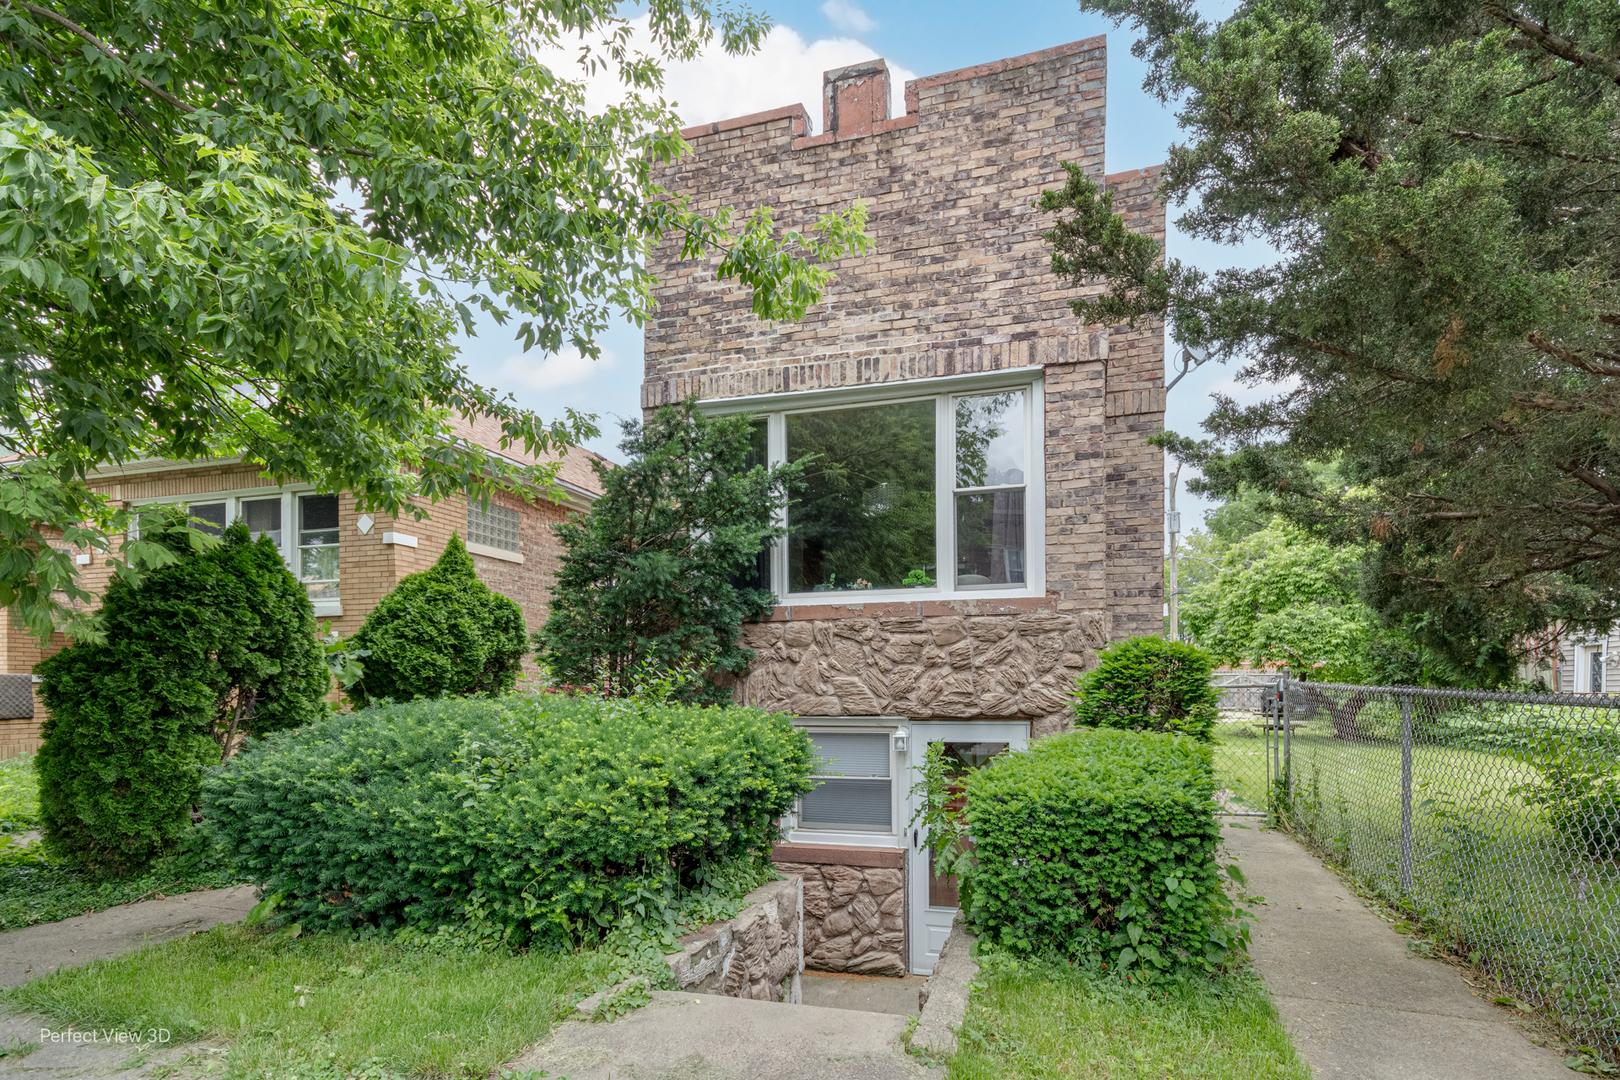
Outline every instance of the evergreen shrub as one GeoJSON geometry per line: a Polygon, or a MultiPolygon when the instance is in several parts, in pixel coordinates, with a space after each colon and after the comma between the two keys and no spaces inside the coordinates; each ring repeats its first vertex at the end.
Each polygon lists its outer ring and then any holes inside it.
{"type": "Polygon", "coordinates": [[[263,885],[304,928],[434,931],[471,922],[492,926],[511,944],[563,945],[595,937],[630,905],[703,883],[736,859],[770,850],[779,818],[809,786],[812,750],[786,719],[750,709],[668,706],[594,697],[509,695],[501,698],[450,698],[376,706],[273,737],[208,778],[203,796],[207,826],[241,876],[263,885]]]}
{"type": "Polygon", "coordinates": [[[1099,654],[1098,666],[1080,678],[1072,713],[1079,726],[1187,734],[1207,741],[1213,738],[1213,727],[1218,711],[1219,693],[1209,685],[1214,666],[1213,655],[1196,646],[1151,635],[1113,643],[1099,654]]]}
{"type": "Polygon", "coordinates": [[[368,650],[363,676],[346,691],[357,707],[384,700],[404,702],[422,698],[479,693],[502,694],[512,690],[529,644],[521,609],[515,601],[491,590],[478,578],[474,564],[459,535],[453,533],[440,558],[430,569],[403,578],[368,615],[348,645],[351,651],[368,650]]]}
{"type": "Polygon", "coordinates": [[[99,616],[105,637],[99,642],[78,642],[36,665],[48,714],[42,726],[44,741],[37,757],[43,842],[49,854],[86,866],[123,872],[136,869],[173,850],[191,829],[191,811],[198,803],[203,769],[229,755],[241,738],[296,727],[322,714],[331,679],[317,644],[311,602],[268,537],[253,542],[240,521],[226,529],[221,543],[198,551],[181,519],[143,528],[143,536],[170,545],[176,560],[134,578],[117,576],[109,583],[99,616]]]}
{"type": "Polygon", "coordinates": [[[1217,968],[1241,945],[1218,865],[1212,748],[1200,742],[1173,735],[1097,730],[1047,736],[1026,752],[1001,756],[966,778],[966,828],[975,843],[969,919],[986,939],[1018,952],[1056,952],[1072,958],[1101,953],[1115,969],[1156,973],[1217,968]]]}

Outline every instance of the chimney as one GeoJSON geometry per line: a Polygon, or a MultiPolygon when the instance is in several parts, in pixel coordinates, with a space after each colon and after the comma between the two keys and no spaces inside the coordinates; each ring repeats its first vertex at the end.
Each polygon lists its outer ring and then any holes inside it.
{"type": "Polygon", "coordinates": [[[890,80],[888,68],[883,58],[824,72],[824,134],[832,134],[839,139],[870,135],[878,123],[889,119],[890,99],[890,80]]]}

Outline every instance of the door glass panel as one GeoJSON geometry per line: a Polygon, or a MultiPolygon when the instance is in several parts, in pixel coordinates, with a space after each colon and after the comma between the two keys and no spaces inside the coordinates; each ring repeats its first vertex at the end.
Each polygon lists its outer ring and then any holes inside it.
{"type": "MultiPolygon", "coordinates": [[[[952,777],[965,777],[967,773],[982,767],[997,755],[1006,751],[1009,744],[1005,742],[947,742],[943,744],[952,777]]],[[[928,902],[931,907],[958,907],[960,902],[957,882],[954,875],[940,875],[936,872],[932,847],[927,850],[928,870],[928,902]]],[[[958,811],[965,800],[960,795],[953,803],[958,811]]],[[[973,844],[970,838],[965,843],[970,850],[973,844]]]]}
{"type": "Polygon", "coordinates": [[[226,512],[226,503],[220,502],[190,504],[188,511],[192,518],[201,520],[192,520],[191,527],[214,536],[221,536],[227,523],[226,512]]]}
{"type": "Polygon", "coordinates": [[[279,497],[270,499],[246,500],[241,503],[241,515],[254,541],[261,536],[269,536],[278,549],[282,546],[283,533],[282,528],[282,501],[279,497]]]}

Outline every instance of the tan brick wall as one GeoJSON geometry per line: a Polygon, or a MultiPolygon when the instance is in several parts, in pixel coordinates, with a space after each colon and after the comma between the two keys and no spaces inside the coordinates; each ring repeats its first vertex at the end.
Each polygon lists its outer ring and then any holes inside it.
{"type": "MultiPolygon", "coordinates": [[[[798,324],[770,325],[753,318],[746,290],[715,280],[712,262],[680,261],[672,244],[649,257],[659,309],[647,328],[644,409],[696,395],[712,399],[822,388],[914,382],[973,372],[1042,367],[1045,399],[1046,595],[1019,603],[1063,615],[1069,633],[1094,627],[1100,642],[1160,630],[1163,456],[1144,441],[1163,426],[1163,323],[1147,319],[1135,328],[1080,326],[1066,303],[1077,294],[1050,272],[1050,251],[1040,234],[1053,220],[1033,208],[1040,191],[1062,185],[1067,161],[1108,186],[1131,227],[1163,241],[1165,210],[1154,198],[1158,169],[1104,175],[1106,42],[1096,38],[907,83],[907,115],[887,117],[886,68],[878,61],[827,74],[822,135],[808,137],[808,119],[798,105],[687,130],[692,152],[664,170],[660,179],[702,208],[772,206],[780,228],[804,228],[820,213],[864,202],[873,246],[868,254],[843,260],[825,298],[798,324]]],[[[948,687],[926,701],[882,687],[892,673],[870,658],[843,672],[832,648],[815,652],[775,642],[740,691],[744,699],[786,709],[793,700],[855,716],[877,701],[922,716],[1028,716],[1048,731],[1061,721],[1050,695],[1068,676],[1057,666],[1010,686],[995,648],[961,658],[922,651],[917,685],[948,687]]],[[[852,605],[839,619],[878,619],[860,650],[890,650],[885,621],[933,615],[852,605]]],[[[961,600],[938,618],[979,617],[961,600]]],[[[982,626],[987,640],[1002,641],[999,620],[982,626]]],[[[829,618],[797,605],[792,620],[829,618]]],[[[1088,667],[1095,660],[1089,646],[1077,654],[1088,667]]]]}
{"type": "MultiPolygon", "coordinates": [[[[363,536],[356,527],[360,514],[353,495],[345,492],[339,499],[339,589],[343,612],[341,617],[317,617],[318,624],[352,634],[378,602],[402,577],[428,568],[439,557],[453,530],[466,539],[467,503],[460,495],[423,507],[427,515],[421,520],[372,512],[373,528],[363,536]],[[418,547],[382,543],[386,531],[417,537],[418,547]]],[[[561,550],[549,526],[571,512],[545,500],[530,504],[512,495],[497,500],[519,510],[522,565],[474,554],[478,575],[490,588],[519,602],[530,631],[538,629],[545,617],[561,550]]],[[[243,466],[215,466],[172,470],[100,481],[97,486],[119,500],[179,498],[273,486],[253,469],[243,466]]],[[[65,646],[68,640],[60,633],[43,649],[30,633],[8,620],[0,639],[0,670],[11,673],[28,673],[39,660],[65,646]]],[[[35,720],[0,720],[0,759],[38,749],[40,724],[46,713],[36,691],[35,720]]],[[[92,565],[81,569],[81,582],[94,593],[103,592],[111,574],[98,554],[92,565]]],[[[526,658],[525,671],[532,676],[538,670],[526,658]]]]}

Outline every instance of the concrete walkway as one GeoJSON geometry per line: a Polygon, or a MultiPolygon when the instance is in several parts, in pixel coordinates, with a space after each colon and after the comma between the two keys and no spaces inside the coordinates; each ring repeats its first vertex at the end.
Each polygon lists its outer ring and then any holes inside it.
{"type": "Polygon", "coordinates": [[[751,1080],[780,1077],[798,1080],[920,1080],[941,1075],[941,1071],[925,1069],[900,1044],[909,1022],[906,1015],[775,1003],[655,990],[651,1004],[607,1024],[577,1018],[563,1022],[551,1036],[514,1063],[519,1070],[532,1069],[574,1080],[751,1080]]]}
{"type": "Polygon", "coordinates": [[[17,987],[43,974],[116,955],[244,918],[256,903],[253,886],[238,886],[230,888],[200,891],[115,907],[92,914],[0,933],[0,987],[17,987]]]}
{"type": "Polygon", "coordinates": [[[1298,1050],[1318,1080],[1577,1080],[1556,1052],[1531,1043],[1503,1011],[1476,994],[1453,967],[1409,955],[1405,938],[1363,906],[1338,878],[1295,841],[1281,833],[1261,830],[1257,821],[1226,819],[1221,832],[1228,849],[1245,873],[1252,893],[1262,896],[1251,945],[1252,957],[1298,1050]]]}

